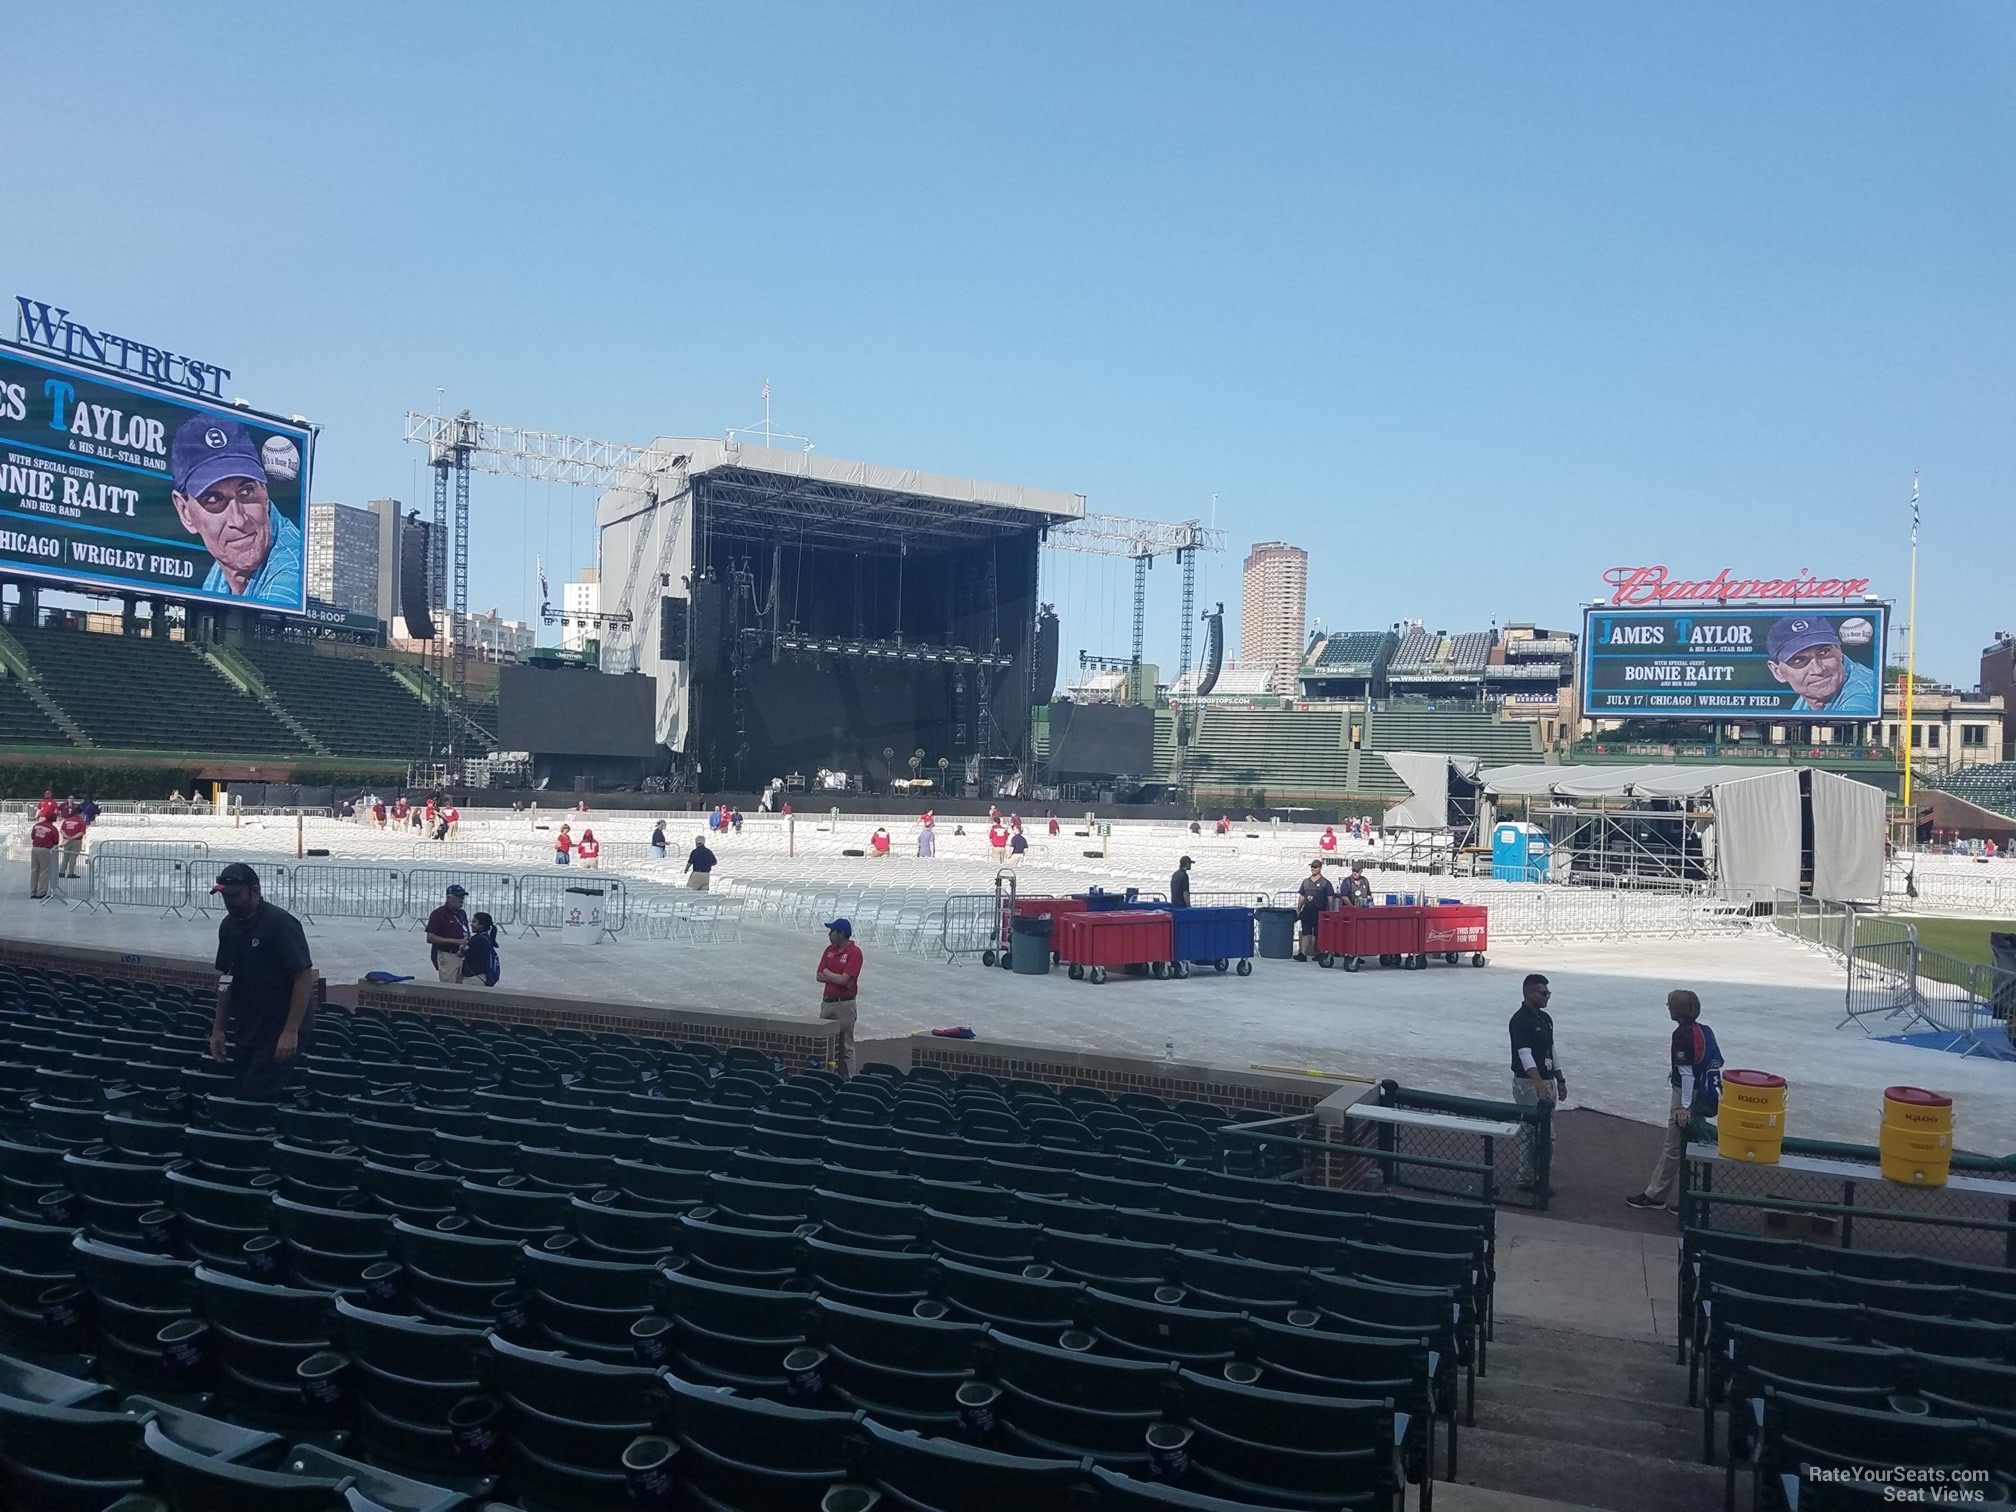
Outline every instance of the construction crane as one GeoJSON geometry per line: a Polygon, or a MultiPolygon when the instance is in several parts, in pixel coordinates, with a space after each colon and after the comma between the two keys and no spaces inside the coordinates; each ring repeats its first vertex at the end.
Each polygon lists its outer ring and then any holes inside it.
{"type": "Polygon", "coordinates": [[[1151,705],[1153,690],[1143,686],[1147,575],[1156,557],[1174,555],[1182,568],[1180,665],[1171,686],[1190,669],[1195,592],[1195,552],[1224,550],[1224,533],[1193,520],[1169,523],[1102,514],[1089,514],[1051,527],[1043,543],[1047,548],[1131,559],[1134,563],[1132,633],[1129,662],[1130,699],[1138,705],[1151,705]]]}

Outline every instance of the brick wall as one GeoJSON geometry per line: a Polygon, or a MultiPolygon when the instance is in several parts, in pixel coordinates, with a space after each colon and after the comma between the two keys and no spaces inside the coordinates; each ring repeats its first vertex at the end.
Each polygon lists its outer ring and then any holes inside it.
{"type": "Polygon", "coordinates": [[[144,984],[172,985],[214,992],[218,975],[209,960],[130,953],[45,942],[0,938],[0,963],[23,968],[114,977],[144,984]]]}
{"type": "Polygon", "coordinates": [[[747,1047],[780,1057],[787,1066],[799,1066],[810,1060],[824,1066],[834,1058],[839,1026],[831,1021],[718,1012],[675,1005],[655,1006],[600,1002],[485,989],[459,989],[421,982],[383,984],[362,981],[356,988],[357,1007],[364,1011],[396,1012],[591,1032],[613,1032],[676,1043],[692,1041],[722,1048],[747,1047]]]}

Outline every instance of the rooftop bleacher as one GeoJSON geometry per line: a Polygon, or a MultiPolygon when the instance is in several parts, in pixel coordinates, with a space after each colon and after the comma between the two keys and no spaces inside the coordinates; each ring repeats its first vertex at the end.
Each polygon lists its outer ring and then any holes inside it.
{"type": "Polygon", "coordinates": [[[1391,671],[1398,672],[1422,668],[1439,659],[1441,638],[1422,629],[1412,629],[1400,640],[1391,660],[1391,671]]]}
{"type": "Polygon", "coordinates": [[[234,684],[191,643],[147,637],[103,635],[81,631],[9,627],[46,695],[99,747],[169,751],[200,751],[234,755],[307,755],[306,743],[257,700],[234,684]]]}
{"type": "Polygon", "coordinates": [[[1321,670],[1337,676],[1355,672],[1368,677],[1393,656],[1399,638],[1391,631],[1357,631],[1332,633],[1322,641],[1315,656],[1305,662],[1305,671],[1321,670]]]}
{"type": "Polygon", "coordinates": [[[1488,660],[1492,637],[1489,631],[1459,633],[1450,643],[1448,662],[1453,671],[1481,672],[1488,660]]]}

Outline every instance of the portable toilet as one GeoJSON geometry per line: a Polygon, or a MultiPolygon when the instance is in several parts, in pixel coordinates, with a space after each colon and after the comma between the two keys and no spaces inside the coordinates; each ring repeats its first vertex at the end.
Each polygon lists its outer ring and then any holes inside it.
{"type": "Polygon", "coordinates": [[[1550,839],[1538,826],[1529,823],[1508,821],[1495,824],[1492,835],[1492,875],[1494,880],[1515,881],[1537,881],[1546,878],[1550,856],[1550,839]]]}

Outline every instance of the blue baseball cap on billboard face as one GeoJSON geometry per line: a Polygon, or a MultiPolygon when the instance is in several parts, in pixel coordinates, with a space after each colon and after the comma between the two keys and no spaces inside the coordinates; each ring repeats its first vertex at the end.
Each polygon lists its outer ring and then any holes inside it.
{"type": "Polygon", "coordinates": [[[258,444],[244,425],[224,418],[198,414],[184,421],[175,433],[171,447],[171,465],[176,490],[193,499],[223,480],[246,477],[263,483],[266,479],[258,444]]]}
{"type": "Polygon", "coordinates": [[[1800,652],[1824,645],[1840,646],[1839,636],[1830,620],[1817,616],[1795,616],[1778,619],[1771,627],[1767,643],[1768,660],[1782,664],[1800,652]]]}

